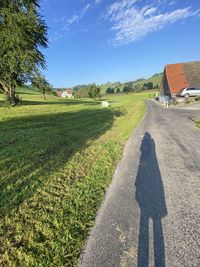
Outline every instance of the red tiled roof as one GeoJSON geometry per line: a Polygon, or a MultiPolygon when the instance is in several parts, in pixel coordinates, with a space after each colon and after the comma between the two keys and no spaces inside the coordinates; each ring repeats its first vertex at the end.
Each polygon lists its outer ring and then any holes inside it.
{"type": "Polygon", "coordinates": [[[69,93],[67,94],[72,94],[72,89],[68,88],[70,89],[66,89],[63,91],[69,93]]]}
{"type": "Polygon", "coordinates": [[[170,91],[172,95],[175,94],[176,94],[182,89],[189,86],[188,82],[187,81],[184,73],[183,64],[179,63],[181,64],[174,64],[166,65],[165,68],[166,75],[169,86],[170,91]]]}
{"type": "Polygon", "coordinates": [[[56,90],[57,97],[58,95],[60,98],[63,92],[67,92],[68,94],[72,94],[73,92],[73,90],[69,88],[62,90],[56,90]]]}
{"type": "Polygon", "coordinates": [[[62,91],[58,90],[56,90],[57,97],[58,95],[60,97],[62,93],[62,91]]]}

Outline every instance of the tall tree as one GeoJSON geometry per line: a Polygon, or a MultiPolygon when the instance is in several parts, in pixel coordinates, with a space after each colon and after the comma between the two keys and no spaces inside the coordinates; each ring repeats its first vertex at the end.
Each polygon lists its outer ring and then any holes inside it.
{"type": "Polygon", "coordinates": [[[40,50],[41,47],[46,48],[48,40],[47,37],[47,27],[39,12],[39,2],[36,0],[0,0],[0,90],[4,93],[6,98],[12,105],[16,105],[18,101],[16,94],[16,86],[24,83],[30,80],[38,68],[45,68],[45,60],[44,56],[40,50]]]}
{"type": "Polygon", "coordinates": [[[92,84],[89,89],[88,96],[89,94],[89,97],[94,99],[95,101],[96,97],[100,97],[101,96],[100,91],[100,87],[95,84],[92,84]]]}
{"type": "Polygon", "coordinates": [[[113,88],[109,87],[106,89],[106,93],[109,94],[111,94],[115,92],[113,88]]]}
{"type": "Polygon", "coordinates": [[[132,91],[132,86],[130,85],[125,85],[123,89],[123,92],[128,93],[132,91]]]}
{"type": "Polygon", "coordinates": [[[36,71],[35,74],[32,79],[32,85],[41,91],[44,98],[45,101],[46,99],[46,93],[48,93],[52,92],[52,87],[42,74],[38,71],[36,71]]]}

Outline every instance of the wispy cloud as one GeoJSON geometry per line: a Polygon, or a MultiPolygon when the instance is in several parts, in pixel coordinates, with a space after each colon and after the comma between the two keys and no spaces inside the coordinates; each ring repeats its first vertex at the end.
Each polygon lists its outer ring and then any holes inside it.
{"type": "MultiPolygon", "coordinates": [[[[70,27],[71,26],[74,24],[78,23],[85,15],[88,11],[93,9],[99,6],[103,0],[93,0],[86,4],[78,11],[72,15],[73,16],[67,17],[66,15],[62,15],[64,16],[58,18],[54,18],[53,21],[55,23],[60,23],[62,26],[59,27],[59,30],[56,31],[51,34],[50,43],[52,43],[68,35],[69,33],[70,27]]],[[[72,36],[74,33],[81,32],[87,32],[87,29],[85,28],[79,28],[78,30],[74,30],[74,31],[70,33],[72,36]]]]}
{"type": "Polygon", "coordinates": [[[98,5],[99,4],[104,0],[94,0],[94,4],[98,5]]]}
{"type": "Polygon", "coordinates": [[[144,5],[139,7],[139,0],[121,0],[116,2],[109,6],[104,17],[107,20],[112,23],[111,30],[114,31],[114,36],[112,42],[116,45],[122,45],[130,43],[138,40],[143,38],[150,33],[162,29],[168,25],[187,18],[199,14],[200,9],[195,11],[190,7],[182,8],[164,12],[160,8],[158,0],[157,5],[144,5]]]}
{"type": "Polygon", "coordinates": [[[58,33],[60,32],[55,31],[51,36],[49,39],[49,43],[51,44],[55,42],[61,38],[63,37],[63,33],[58,33]]]}
{"type": "Polygon", "coordinates": [[[71,18],[66,19],[66,23],[65,24],[64,29],[67,29],[71,24],[78,23],[88,11],[98,6],[103,0],[93,0],[93,2],[91,3],[86,4],[80,11],[70,17],[71,18]]]}
{"type": "Polygon", "coordinates": [[[79,22],[81,19],[85,14],[91,7],[91,4],[88,4],[84,6],[81,11],[76,14],[75,14],[66,21],[66,25],[70,25],[76,22],[79,22]]]}
{"type": "Polygon", "coordinates": [[[171,0],[173,1],[169,2],[169,6],[175,5],[176,3],[176,1],[171,0]]]}

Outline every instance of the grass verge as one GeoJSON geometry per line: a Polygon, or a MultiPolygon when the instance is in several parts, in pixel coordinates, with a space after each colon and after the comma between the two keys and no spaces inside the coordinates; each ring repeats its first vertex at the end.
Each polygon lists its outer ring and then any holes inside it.
{"type": "Polygon", "coordinates": [[[200,128],[200,121],[196,121],[196,125],[200,128]]]}
{"type": "Polygon", "coordinates": [[[41,96],[36,93],[33,95],[24,93],[24,104],[15,108],[0,107],[0,184],[1,191],[0,200],[0,266],[75,266],[87,236],[94,222],[95,216],[102,200],[106,189],[110,183],[117,164],[121,157],[124,144],[143,116],[145,109],[144,98],[146,94],[133,94],[108,97],[112,107],[106,109],[102,109],[99,101],[82,100],[74,101],[59,100],[50,96],[48,101],[42,101],[41,96]]]}

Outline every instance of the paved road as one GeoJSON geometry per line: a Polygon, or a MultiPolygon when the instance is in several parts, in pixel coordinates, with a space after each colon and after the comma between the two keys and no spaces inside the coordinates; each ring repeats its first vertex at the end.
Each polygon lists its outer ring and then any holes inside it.
{"type": "Polygon", "coordinates": [[[162,267],[166,266],[171,267],[200,267],[200,131],[195,125],[192,119],[200,116],[200,111],[194,110],[180,110],[164,109],[152,101],[148,102],[148,111],[142,124],[136,131],[128,142],[125,150],[123,159],[117,169],[112,183],[107,193],[106,198],[98,214],[95,226],[88,241],[85,252],[82,257],[80,267],[87,267],[132,266],[142,267],[151,266],[162,267]]]}

